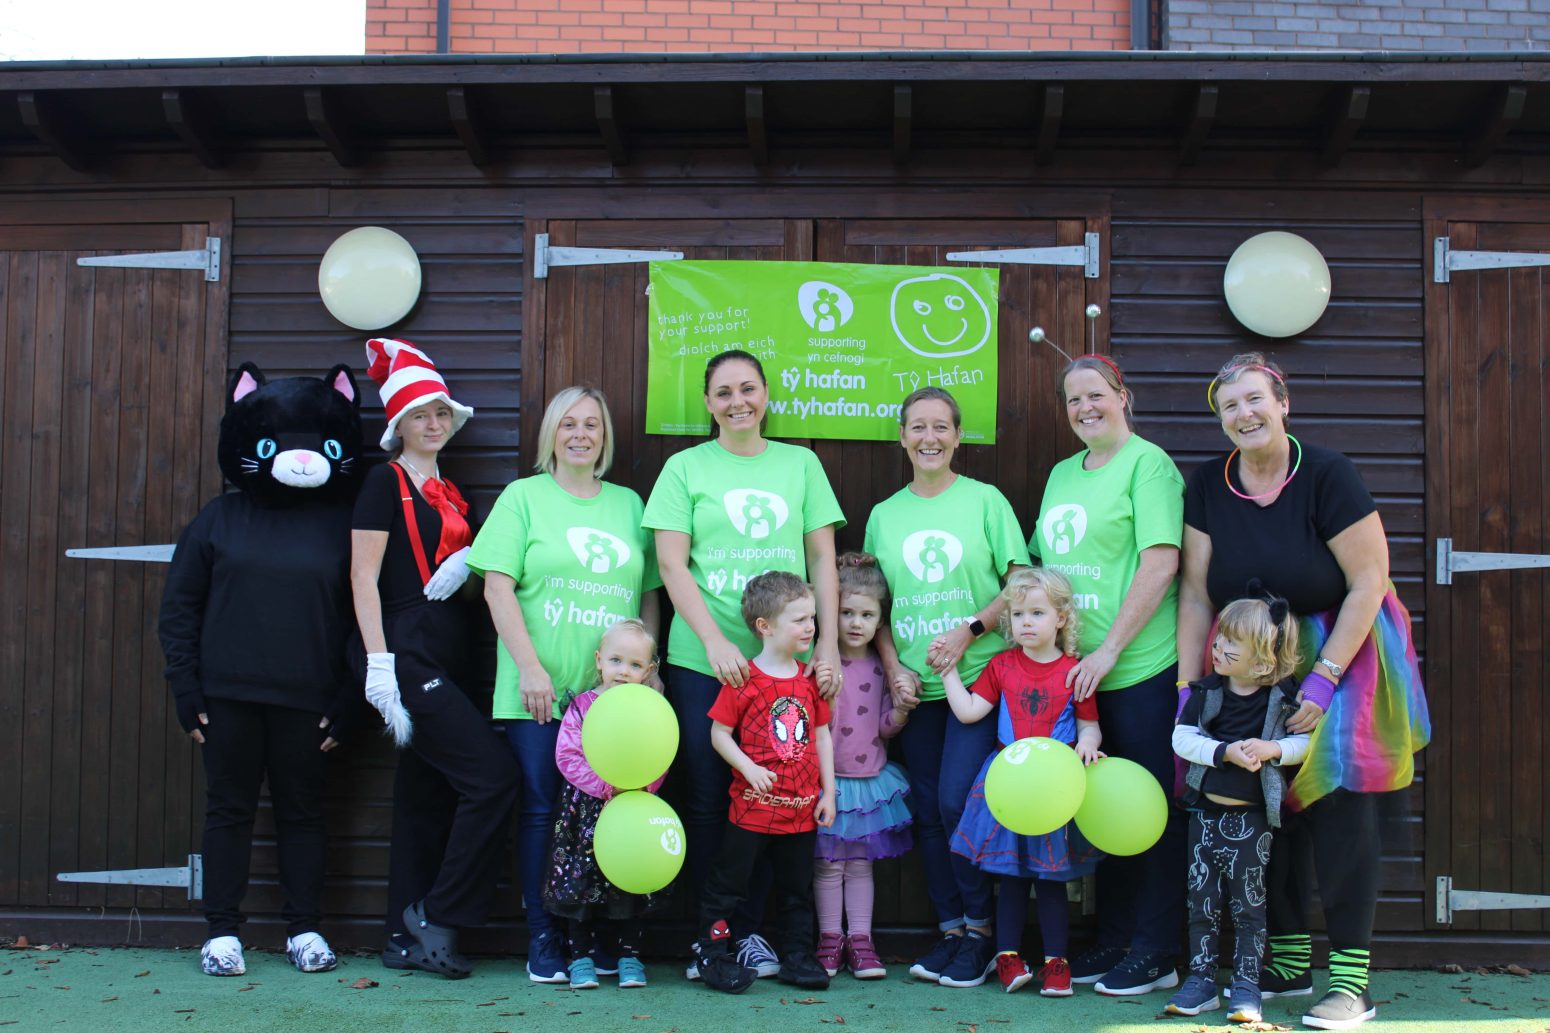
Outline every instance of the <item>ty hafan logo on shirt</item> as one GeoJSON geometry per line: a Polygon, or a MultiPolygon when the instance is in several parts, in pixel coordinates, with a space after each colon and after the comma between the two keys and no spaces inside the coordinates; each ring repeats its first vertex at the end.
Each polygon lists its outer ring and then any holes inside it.
{"type": "Polygon", "coordinates": [[[567,543],[583,567],[589,572],[595,574],[606,574],[616,570],[629,562],[632,554],[629,545],[619,538],[605,531],[589,527],[577,526],[569,529],[566,534],[567,543]]]}
{"type": "Polygon", "coordinates": [[[726,491],[723,500],[725,509],[732,524],[739,532],[751,539],[766,539],[786,523],[789,517],[789,508],[786,502],[779,494],[763,489],[743,488],[726,491]]]}
{"type": "Polygon", "coordinates": [[[1082,541],[1087,525],[1087,516],[1084,508],[1077,504],[1064,504],[1051,509],[1045,516],[1040,529],[1048,555],[1066,555],[1082,541]]]}
{"type": "Polygon", "coordinates": [[[920,581],[927,584],[940,582],[962,562],[963,548],[959,538],[943,530],[928,529],[913,533],[904,540],[901,549],[903,561],[912,574],[920,581]]]}

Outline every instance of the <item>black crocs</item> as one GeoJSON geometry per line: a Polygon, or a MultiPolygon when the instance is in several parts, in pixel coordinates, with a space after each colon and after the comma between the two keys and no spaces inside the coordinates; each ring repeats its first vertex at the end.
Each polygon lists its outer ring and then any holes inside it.
{"type": "Polygon", "coordinates": [[[471,962],[457,951],[457,930],[431,922],[426,918],[423,900],[405,907],[403,917],[408,935],[415,943],[403,954],[403,959],[410,967],[440,974],[449,979],[467,978],[472,972],[471,962]]]}

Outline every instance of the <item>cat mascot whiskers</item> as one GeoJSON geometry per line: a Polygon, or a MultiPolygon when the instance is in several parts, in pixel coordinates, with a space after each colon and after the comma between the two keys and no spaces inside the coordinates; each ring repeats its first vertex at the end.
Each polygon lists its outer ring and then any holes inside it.
{"type": "Polygon", "coordinates": [[[202,969],[209,975],[242,975],[246,968],[239,934],[260,786],[267,776],[275,820],[288,957],[300,972],[330,971],[337,959],[320,932],[325,846],[322,801],[326,756],[344,737],[360,691],[347,666],[344,647],[353,624],[349,575],[351,513],[359,485],[362,447],[359,392],[349,366],[338,365],[322,378],[289,378],[268,382],[256,365],[244,362],[229,381],[218,446],[219,465],[226,479],[239,490],[211,499],[182,533],[171,562],[160,611],[159,632],[178,721],[200,748],[207,779],[207,808],[202,848],[208,937],[201,952],[202,969]]]}

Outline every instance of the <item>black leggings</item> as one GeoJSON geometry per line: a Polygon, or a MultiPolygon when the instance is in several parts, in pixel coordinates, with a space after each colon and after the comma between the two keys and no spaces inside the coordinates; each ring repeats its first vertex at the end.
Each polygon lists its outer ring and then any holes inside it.
{"type": "Polygon", "coordinates": [[[730,920],[746,897],[758,862],[766,857],[773,874],[778,916],[776,931],[777,948],[782,955],[797,952],[812,953],[815,945],[814,925],[813,872],[816,830],[787,834],[771,834],[750,831],[728,822],[700,898],[701,937],[709,943],[716,923],[730,920]]]}
{"type": "Polygon", "coordinates": [[[1331,949],[1368,949],[1371,940],[1380,880],[1380,846],[1376,794],[1335,790],[1298,814],[1285,814],[1282,830],[1276,835],[1268,877],[1268,923],[1270,935],[1308,933],[1307,911],[1312,898],[1315,872],[1331,949]]]}
{"type": "Polygon", "coordinates": [[[1251,809],[1204,809],[1193,812],[1190,823],[1188,882],[1189,936],[1187,965],[1192,973],[1214,981],[1218,964],[1218,940],[1224,914],[1230,916],[1235,938],[1234,985],[1259,986],[1266,936],[1266,864],[1272,854],[1272,833],[1263,807],[1251,809]]]}

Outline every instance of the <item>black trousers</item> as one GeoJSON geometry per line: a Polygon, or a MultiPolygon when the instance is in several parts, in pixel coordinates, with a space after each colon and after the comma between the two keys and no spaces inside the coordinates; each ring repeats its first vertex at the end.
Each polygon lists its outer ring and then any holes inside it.
{"type": "Polygon", "coordinates": [[[1282,830],[1276,837],[1269,873],[1269,930],[1272,935],[1308,932],[1307,912],[1311,904],[1315,873],[1331,948],[1366,949],[1370,946],[1380,880],[1380,838],[1378,824],[1377,794],[1355,793],[1337,789],[1298,814],[1284,814],[1282,830]]]}
{"type": "Polygon", "coordinates": [[[601,947],[605,952],[612,953],[619,957],[639,957],[644,925],[640,919],[611,919],[598,917],[585,919],[567,919],[567,936],[569,943],[569,956],[572,960],[587,956],[594,948],[601,947]]]}
{"type": "Polygon", "coordinates": [[[793,952],[812,953],[815,947],[815,918],[812,881],[817,831],[781,835],[753,832],[728,822],[700,896],[701,938],[709,942],[712,928],[719,922],[728,922],[746,897],[758,861],[767,858],[773,873],[773,886],[778,914],[776,927],[777,949],[783,956],[793,952]]]}
{"type": "Polygon", "coordinates": [[[453,927],[482,925],[492,908],[506,835],[508,818],[518,792],[519,770],[504,740],[456,679],[468,650],[459,608],[451,603],[429,603],[383,617],[387,645],[393,653],[401,698],[415,725],[409,747],[400,754],[394,792],[394,823],[390,849],[387,928],[390,936],[404,932],[401,915],[404,907],[423,898],[428,919],[453,927]]]}
{"type": "Polygon", "coordinates": [[[277,839],[279,876],[288,936],[319,929],[325,858],[322,794],[326,756],[319,748],[327,733],[318,727],[322,715],[289,707],[209,698],[206,710],[210,723],[202,729],[205,740],[201,753],[206,773],[207,803],[202,849],[206,916],[210,937],[237,935],[243,918],[240,908],[248,886],[254,822],[262,783],[268,779],[277,839]]]}
{"type": "Polygon", "coordinates": [[[1187,884],[1189,919],[1189,968],[1192,973],[1215,981],[1218,958],[1218,941],[1223,913],[1230,912],[1235,938],[1234,985],[1259,985],[1266,937],[1266,892],[1265,871],[1271,857],[1273,836],[1263,807],[1252,810],[1205,810],[1192,813],[1189,828],[1190,859],[1187,884]]]}

